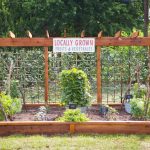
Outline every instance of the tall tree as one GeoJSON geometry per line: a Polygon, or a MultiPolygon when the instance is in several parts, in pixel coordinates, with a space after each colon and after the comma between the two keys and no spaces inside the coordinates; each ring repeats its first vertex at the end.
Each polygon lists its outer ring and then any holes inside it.
{"type": "Polygon", "coordinates": [[[66,27],[70,34],[75,35],[75,34],[79,35],[82,30],[86,30],[87,35],[96,36],[99,30],[103,30],[106,35],[112,35],[118,30],[131,31],[133,27],[140,28],[142,24],[143,20],[142,14],[142,4],[141,0],[134,1],[127,4],[120,0],[97,0],[93,1],[89,0],[34,0],[20,0],[22,1],[14,0],[1,0],[3,3],[3,8],[8,13],[1,14],[1,18],[5,18],[6,23],[0,22],[0,26],[6,27],[5,31],[3,28],[4,33],[7,30],[14,30],[17,35],[23,37],[25,30],[31,30],[34,36],[42,36],[45,31],[43,30],[48,29],[53,36],[57,36],[61,34],[66,27]]]}

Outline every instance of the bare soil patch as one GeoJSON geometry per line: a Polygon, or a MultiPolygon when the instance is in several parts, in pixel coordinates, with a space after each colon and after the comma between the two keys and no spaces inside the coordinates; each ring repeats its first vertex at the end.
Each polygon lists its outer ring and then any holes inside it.
{"type": "MultiPolygon", "coordinates": [[[[120,121],[133,121],[131,120],[135,121],[135,119],[129,114],[124,111],[124,109],[120,110],[118,110],[118,113],[114,115],[106,116],[108,115],[101,115],[99,112],[99,108],[97,107],[89,107],[86,113],[87,117],[90,118],[91,121],[108,121],[112,120],[115,121],[113,120],[120,121]]],[[[34,121],[34,117],[37,112],[38,112],[38,108],[33,108],[35,109],[31,109],[27,110],[27,112],[24,110],[22,110],[22,112],[15,115],[14,114],[13,121],[34,121]]],[[[47,114],[47,121],[55,121],[56,119],[57,118],[63,115],[63,113],[65,110],[65,108],[61,107],[50,107],[50,111],[47,114]]]]}

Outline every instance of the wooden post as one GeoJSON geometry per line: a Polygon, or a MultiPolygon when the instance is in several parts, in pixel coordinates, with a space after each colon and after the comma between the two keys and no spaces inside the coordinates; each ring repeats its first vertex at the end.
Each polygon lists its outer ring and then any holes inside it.
{"type": "Polygon", "coordinates": [[[70,134],[71,134],[75,133],[75,124],[70,124],[70,134]]]}
{"type": "Polygon", "coordinates": [[[47,106],[48,100],[48,88],[49,90],[48,83],[49,78],[48,75],[48,47],[44,47],[44,54],[45,68],[45,103],[47,106]]]}
{"type": "Polygon", "coordinates": [[[101,82],[101,47],[99,46],[97,46],[97,102],[98,104],[102,103],[102,95],[101,82]]]}

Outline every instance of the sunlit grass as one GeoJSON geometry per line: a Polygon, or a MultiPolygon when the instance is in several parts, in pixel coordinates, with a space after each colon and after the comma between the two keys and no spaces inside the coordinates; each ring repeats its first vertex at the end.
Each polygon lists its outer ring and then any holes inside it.
{"type": "Polygon", "coordinates": [[[49,136],[51,137],[36,135],[38,136],[32,136],[14,135],[16,136],[1,137],[0,140],[0,150],[17,150],[21,149],[26,150],[33,150],[31,149],[38,150],[49,150],[47,149],[54,150],[103,150],[150,150],[150,136],[148,135],[72,135],[74,136],[69,135],[65,135],[49,136]]]}

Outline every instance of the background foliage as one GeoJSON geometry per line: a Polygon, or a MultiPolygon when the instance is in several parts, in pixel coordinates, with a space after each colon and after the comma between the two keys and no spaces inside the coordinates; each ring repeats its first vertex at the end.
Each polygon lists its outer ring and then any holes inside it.
{"type": "Polygon", "coordinates": [[[101,29],[107,35],[113,35],[117,31],[121,29],[129,33],[133,27],[140,29],[142,28],[143,18],[143,2],[140,0],[133,1],[125,4],[123,0],[93,0],[95,1],[89,0],[31,0],[1,0],[0,5],[0,32],[1,36],[6,36],[6,32],[10,30],[14,31],[18,36],[24,36],[25,31],[28,30],[32,31],[33,35],[38,36],[42,36],[47,28],[53,36],[58,36],[62,33],[65,28],[68,30],[70,35],[79,35],[82,29],[86,31],[87,35],[96,35],[101,29]]]}

